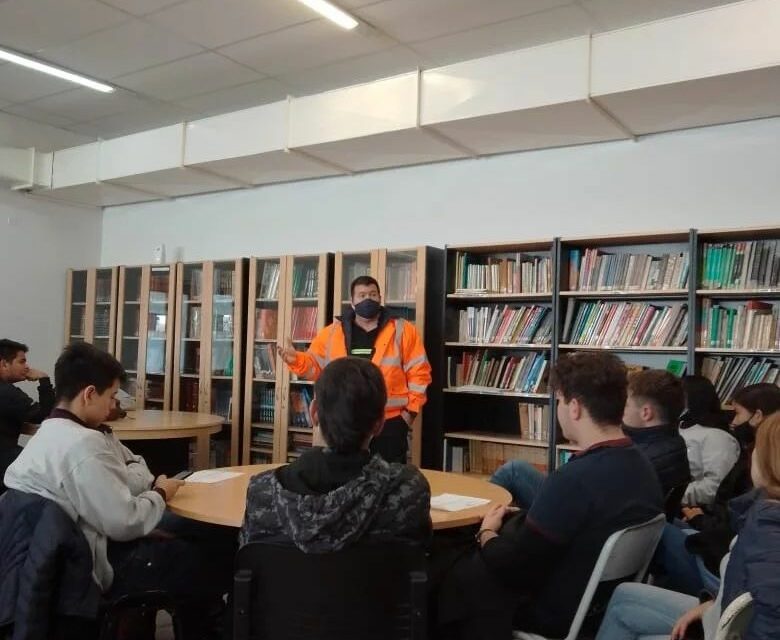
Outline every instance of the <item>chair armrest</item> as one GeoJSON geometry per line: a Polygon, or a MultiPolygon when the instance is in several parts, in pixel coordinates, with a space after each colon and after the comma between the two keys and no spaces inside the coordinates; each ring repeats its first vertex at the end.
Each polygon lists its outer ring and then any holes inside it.
{"type": "Polygon", "coordinates": [[[251,597],[252,571],[245,569],[237,570],[234,576],[233,605],[233,636],[234,640],[249,640],[250,636],[250,619],[251,597]]]}

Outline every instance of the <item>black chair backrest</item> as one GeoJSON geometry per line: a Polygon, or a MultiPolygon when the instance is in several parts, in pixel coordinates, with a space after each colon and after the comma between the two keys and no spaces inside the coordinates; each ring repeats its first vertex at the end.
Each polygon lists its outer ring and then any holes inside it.
{"type": "Polygon", "coordinates": [[[673,522],[676,518],[680,517],[681,511],[681,502],[688,485],[687,483],[673,488],[667,494],[665,501],[665,514],[668,522],[673,522]]]}
{"type": "Polygon", "coordinates": [[[426,575],[424,569],[424,553],[420,548],[404,545],[360,546],[328,554],[306,554],[294,547],[252,543],[241,548],[237,554],[234,587],[233,637],[237,640],[313,640],[419,640],[424,638],[425,626],[426,575]]]}

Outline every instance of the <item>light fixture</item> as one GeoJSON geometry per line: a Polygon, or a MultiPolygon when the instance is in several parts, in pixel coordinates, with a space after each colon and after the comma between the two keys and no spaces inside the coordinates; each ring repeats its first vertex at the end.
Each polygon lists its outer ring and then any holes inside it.
{"type": "Polygon", "coordinates": [[[0,60],[3,60],[75,83],[103,93],[111,93],[115,90],[112,86],[99,82],[71,72],[39,61],[16,53],[8,50],[0,49],[0,60]]]}
{"type": "Polygon", "coordinates": [[[298,0],[302,3],[344,29],[352,30],[359,25],[358,21],[349,14],[327,0],[298,0]]]}

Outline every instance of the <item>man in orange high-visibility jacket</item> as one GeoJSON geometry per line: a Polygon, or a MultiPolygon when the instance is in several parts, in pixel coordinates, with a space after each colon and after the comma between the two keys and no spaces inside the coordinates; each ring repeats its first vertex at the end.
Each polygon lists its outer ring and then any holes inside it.
{"type": "Polygon", "coordinates": [[[386,384],[388,398],[385,410],[385,422],[382,431],[372,441],[370,447],[372,453],[378,453],[388,462],[406,462],[408,429],[426,401],[426,390],[431,381],[431,370],[422,341],[413,324],[400,318],[393,318],[381,304],[381,295],[378,281],[368,276],[360,276],[351,283],[351,308],[340,318],[319,332],[306,352],[297,352],[289,341],[285,348],[279,347],[279,354],[292,372],[305,379],[316,380],[328,363],[335,359],[349,356],[369,359],[380,368],[386,384]]]}

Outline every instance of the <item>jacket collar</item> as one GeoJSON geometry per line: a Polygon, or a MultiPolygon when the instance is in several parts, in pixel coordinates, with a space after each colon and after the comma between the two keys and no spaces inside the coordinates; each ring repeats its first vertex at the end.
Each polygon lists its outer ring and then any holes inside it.
{"type": "Polygon", "coordinates": [[[573,454],[573,457],[580,457],[603,448],[624,448],[633,445],[632,440],[628,437],[624,437],[607,440],[595,443],[589,447],[573,454]]]}
{"type": "Polygon", "coordinates": [[[102,424],[96,427],[88,425],[77,416],[68,410],[60,408],[54,408],[48,418],[59,419],[65,419],[76,423],[83,427],[100,432],[104,434],[111,434],[112,430],[109,426],[102,424]]]}
{"type": "Polygon", "coordinates": [[[648,427],[629,427],[623,424],[623,432],[634,442],[643,442],[678,435],[677,426],[670,424],[665,424],[648,427]]]}

